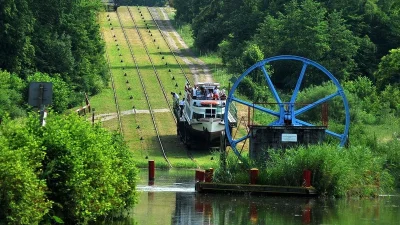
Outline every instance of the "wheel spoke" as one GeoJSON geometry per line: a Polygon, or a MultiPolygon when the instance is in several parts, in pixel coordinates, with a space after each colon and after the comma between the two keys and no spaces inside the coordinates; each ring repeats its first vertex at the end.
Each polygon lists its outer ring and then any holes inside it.
{"type": "Polygon", "coordinates": [[[234,140],[232,140],[232,145],[233,143],[236,147],[237,143],[241,142],[246,139],[250,137],[250,134],[248,134],[238,139],[234,140]]]}
{"type": "Polygon", "coordinates": [[[264,73],[268,86],[272,92],[273,95],[277,103],[281,104],[282,102],[272,82],[267,71],[266,72],[265,66],[261,66],[262,72],[264,73]]]}
{"type": "Polygon", "coordinates": [[[254,104],[250,103],[234,97],[232,97],[232,101],[234,101],[250,107],[252,107],[256,109],[269,114],[272,115],[279,117],[280,115],[279,113],[264,107],[254,104]]]}
{"type": "Polygon", "coordinates": [[[317,101],[295,111],[295,116],[299,115],[319,105],[330,100],[335,97],[341,94],[338,92],[336,92],[317,101]]]}
{"type": "Polygon", "coordinates": [[[301,84],[304,77],[305,72],[308,65],[307,63],[304,63],[298,80],[294,91],[290,101],[290,103],[294,103],[297,97],[299,89],[300,89],[301,84]]]}
{"type": "MultiPolygon", "coordinates": [[[[334,132],[327,129],[325,131],[326,133],[339,139],[342,139],[343,135],[344,134],[339,134],[334,132]]],[[[316,126],[310,123],[304,122],[306,121],[298,120],[297,118],[297,122],[302,125],[309,126],[316,126]]]]}
{"type": "Polygon", "coordinates": [[[326,133],[337,138],[342,139],[343,135],[344,134],[338,134],[332,131],[328,130],[326,130],[326,133]]]}

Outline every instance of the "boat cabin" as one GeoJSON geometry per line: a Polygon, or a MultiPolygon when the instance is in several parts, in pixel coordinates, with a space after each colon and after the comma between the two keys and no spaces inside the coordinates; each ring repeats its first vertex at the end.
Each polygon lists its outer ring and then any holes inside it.
{"type": "Polygon", "coordinates": [[[225,90],[219,90],[220,84],[218,83],[197,83],[192,88],[189,84],[185,86],[185,92],[183,98],[181,99],[174,93],[174,105],[178,108],[183,108],[184,113],[182,113],[182,117],[183,115],[187,121],[196,121],[211,118],[219,118],[222,122],[225,113],[226,97],[225,90]]]}

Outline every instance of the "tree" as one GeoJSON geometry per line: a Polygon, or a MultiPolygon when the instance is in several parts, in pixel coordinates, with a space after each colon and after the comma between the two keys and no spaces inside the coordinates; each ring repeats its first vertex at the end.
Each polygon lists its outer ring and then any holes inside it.
{"type": "MultiPolygon", "coordinates": [[[[262,50],[265,56],[286,55],[286,54],[295,55],[306,57],[318,62],[323,65],[335,75],[339,79],[348,78],[352,74],[355,69],[356,65],[353,58],[356,54],[359,47],[359,39],[345,26],[345,21],[338,12],[333,12],[329,14],[321,4],[311,0],[306,0],[301,2],[293,1],[287,4],[283,13],[278,13],[277,17],[268,14],[254,37],[255,41],[262,50]]],[[[293,89],[298,77],[298,72],[293,73],[292,71],[299,71],[298,65],[292,63],[291,65],[286,64],[278,66],[272,78],[279,88],[293,89]]],[[[324,76],[309,70],[302,85],[307,86],[311,84],[321,84],[324,80],[324,76]]]]}
{"type": "Polygon", "coordinates": [[[33,31],[33,27],[34,19],[29,7],[30,0],[2,0],[0,6],[0,69],[6,70],[17,74],[22,78],[32,67],[33,58],[34,52],[34,48],[31,42],[31,34],[33,31]]]}
{"type": "Polygon", "coordinates": [[[221,9],[223,2],[217,1],[211,1],[211,3],[203,8],[199,14],[197,14],[193,20],[192,25],[193,35],[195,40],[194,43],[195,47],[201,50],[205,50],[205,51],[209,50],[214,51],[217,49],[218,45],[223,39],[224,29],[225,29],[220,18],[221,16],[221,9]]]}
{"type": "Polygon", "coordinates": [[[33,75],[28,76],[27,81],[30,82],[50,82],[53,84],[53,88],[52,109],[56,111],[57,112],[62,112],[68,108],[69,104],[72,100],[70,99],[72,94],[72,89],[67,83],[62,80],[59,74],[55,74],[51,77],[50,75],[38,72],[33,75]]]}
{"type": "Polygon", "coordinates": [[[13,118],[17,117],[24,116],[26,112],[23,106],[24,102],[22,97],[22,93],[26,86],[25,82],[15,74],[0,70],[0,118],[2,117],[9,116],[13,118]]]}
{"type": "Polygon", "coordinates": [[[378,70],[376,71],[374,75],[376,79],[376,84],[378,88],[378,89],[382,90],[386,87],[385,86],[390,84],[391,85],[396,87],[400,87],[400,64],[399,66],[400,58],[400,48],[396,48],[398,49],[393,49],[389,51],[389,54],[383,57],[382,57],[381,61],[378,66],[378,70]]]}

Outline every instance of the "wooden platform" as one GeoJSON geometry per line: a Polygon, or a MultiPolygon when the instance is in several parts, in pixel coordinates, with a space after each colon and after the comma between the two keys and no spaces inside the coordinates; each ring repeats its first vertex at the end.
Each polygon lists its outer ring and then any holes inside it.
{"type": "Polygon", "coordinates": [[[306,188],[306,187],[277,186],[268,185],[232,184],[209,183],[201,182],[197,182],[195,185],[196,192],[203,193],[225,193],[223,192],[232,193],[250,193],[254,194],[277,195],[293,195],[297,196],[301,195],[308,196],[313,196],[317,195],[315,188],[311,187],[306,188]]]}

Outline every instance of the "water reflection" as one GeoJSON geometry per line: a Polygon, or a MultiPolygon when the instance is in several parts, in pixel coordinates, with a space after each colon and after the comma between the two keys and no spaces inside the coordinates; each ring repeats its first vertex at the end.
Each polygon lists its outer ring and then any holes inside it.
{"type": "Polygon", "coordinates": [[[194,171],[179,171],[165,172],[157,171],[157,175],[154,185],[149,186],[146,180],[146,174],[142,174],[143,178],[138,188],[141,192],[138,205],[131,211],[129,216],[125,221],[111,224],[127,224],[150,225],[168,224],[175,225],[225,225],[285,224],[374,224],[390,225],[400,223],[400,196],[383,197],[376,199],[350,200],[349,199],[325,200],[314,198],[274,197],[246,195],[238,195],[198,194],[194,192],[194,171]]]}

